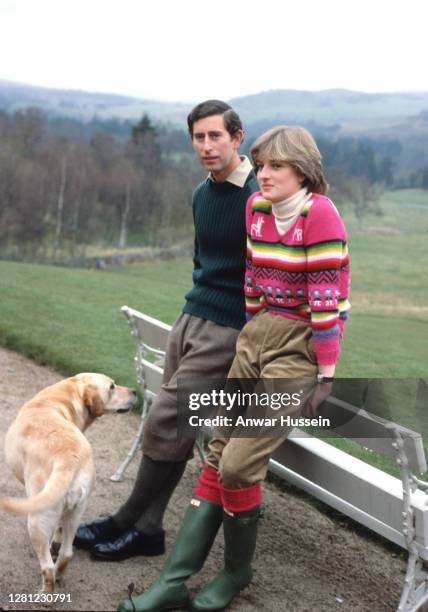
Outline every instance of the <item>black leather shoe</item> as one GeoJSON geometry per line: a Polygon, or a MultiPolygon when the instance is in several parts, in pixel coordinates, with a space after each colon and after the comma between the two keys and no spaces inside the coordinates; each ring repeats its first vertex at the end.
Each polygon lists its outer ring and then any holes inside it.
{"type": "Polygon", "coordinates": [[[74,540],[74,545],[78,548],[89,550],[96,544],[117,538],[122,532],[122,531],[116,524],[111,516],[108,516],[81,525],[77,529],[74,540]]]}
{"type": "Polygon", "coordinates": [[[96,559],[116,561],[127,559],[138,555],[151,556],[162,555],[165,551],[165,533],[163,530],[157,534],[151,535],[140,533],[136,528],[132,528],[124,533],[115,540],[98,544],[91,549],[91,556],[96,559]]]}

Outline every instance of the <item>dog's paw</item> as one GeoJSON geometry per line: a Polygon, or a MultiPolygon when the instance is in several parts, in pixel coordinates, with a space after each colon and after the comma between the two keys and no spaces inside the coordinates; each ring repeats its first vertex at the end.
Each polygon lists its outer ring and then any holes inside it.
{"type": "Polygon", "coordinates": [[[55,584],[61,588],[65,586],[65,584],[64,577],[61,575],[57,575],[56,577],[55,584]]]}

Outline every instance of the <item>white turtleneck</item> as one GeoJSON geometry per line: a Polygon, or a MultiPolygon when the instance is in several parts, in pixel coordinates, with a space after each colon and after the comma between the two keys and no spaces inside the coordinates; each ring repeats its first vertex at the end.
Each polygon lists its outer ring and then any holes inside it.
{"type": "Polygon", "coordinates": [[[272,209],[275,219],[276,228],[281,236],[285,234],[287,230],[291,227],[306,203],[312,195],[305,187],[288,198],[278,203],[272,203],[272,209]]]}

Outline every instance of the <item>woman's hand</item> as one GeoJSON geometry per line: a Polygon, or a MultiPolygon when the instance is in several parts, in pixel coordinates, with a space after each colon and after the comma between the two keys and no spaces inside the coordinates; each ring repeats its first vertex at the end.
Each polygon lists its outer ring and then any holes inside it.
{"type": "Polygon", "coordinates": [[[302,413],[304,417],[314,418],[318,416],[318,410],[321,404],[328,398],[331,393],[333,383],[329,382],[324,383],[317,383],[312,394],[307,401],[303,409],[302,413]]]}
{"type": "MultiPolygon", "coordinates": [[[[314,418],[318,416],[318,410],[320,406],[329,396],[331,394],[332,386],[332,382],[324,382],[316,385],[312,394],[306,403],[303,410],[303,416],[314,418]]],[[[328,377],[334,377],[335,371],[335,364],[330,365],[319,365],[319,374],[328,377]]]]}

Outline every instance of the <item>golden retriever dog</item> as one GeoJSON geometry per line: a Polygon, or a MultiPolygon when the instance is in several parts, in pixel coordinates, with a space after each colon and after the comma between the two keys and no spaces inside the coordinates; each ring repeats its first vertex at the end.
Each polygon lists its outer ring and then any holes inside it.
{"type": "Polygon", "coordinates": [[[28,514],[28,529],[31,541],[39,560],[42,576],[42,588],[44,592],[53,592],[56,579],[60,578],[72,556],[72,545],[76,529],[81,521],[94,482],[95,472],[90,444],[82,432],[97,418],[108,412],[127,412],[136,401],[136,394],[134,390],[118,386],[107,376],[94,373],[82,373],[46,388],[29,401],[23,405],[7,433],[5,443],[6,460],[19,481],[23,482],[28,498],[0,497],[0,509],[13,513],[28,514]],[[60,526],[62,533],[62,540],[55,565],[52,558],[50,548],[55,533],[59,531],[60,526]]]}

